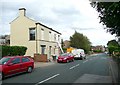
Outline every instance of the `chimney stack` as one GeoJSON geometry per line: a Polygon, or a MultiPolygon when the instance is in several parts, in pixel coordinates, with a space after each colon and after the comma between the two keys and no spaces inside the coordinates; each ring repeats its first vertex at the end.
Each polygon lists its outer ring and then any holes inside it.
{"type": "Polygon", "coordinates": [[[25,16],[26,14],[26,9],[24,8],[20,8],[19,11],[19,16],[25,16]]]}

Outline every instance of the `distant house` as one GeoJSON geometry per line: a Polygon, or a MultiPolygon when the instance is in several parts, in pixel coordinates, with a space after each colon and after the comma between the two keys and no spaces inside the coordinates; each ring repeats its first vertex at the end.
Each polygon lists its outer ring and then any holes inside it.
{"type": "Polygon", "coordinates": [[[52,55],[57,55],[57,57],[60,53],[61,39],[61,33],[49,27],[31,19],[26,16],[26,9],[24,8],[20,8],[19,11],[19,16],[10,23],[11,29],[10,28],[11,33],[10,40],[10,45],[13,46],[26,46],[28,48],[26,54],[27,56],[31,56],[34,57],[34,53],[42,54],[46,54],[47,55],[47,59],[50,59],[52,55]]]}
{"type": "Polygon", "coordinates": [[[10,35],[1,35],[0,38],[0,45],[10,45],[10,35]]]}
{"type": "Polygon", "coordinates": [[[117,39],[118,42],[120,46],[120,36],[116,38],[118,38],[118,41],[117,39]]]}
{"type": "Polygon", "coordinates": [[[64,44],[63,48],[64,47],[65,48],[69,48],[70,46],[70,41],[66,40],[63,42],[64,44]]]}
{"type": "Polygon", "coordinates": [[[92,45],[91,50],[100,50],[104,52],[106,50],[105,46],[99,45],[97,46],[93,46],[92,45]]]}
{"type": "Polygon", "coordinates": [[[0,45],[4,45],[5,43],[5,39],[0,39],[0,45]]]}

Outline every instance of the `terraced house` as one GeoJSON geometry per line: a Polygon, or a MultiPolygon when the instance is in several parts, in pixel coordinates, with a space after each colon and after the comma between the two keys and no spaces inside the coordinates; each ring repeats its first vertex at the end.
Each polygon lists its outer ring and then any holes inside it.
{"type": "Polygon", "coordinates": [[[46,55],[48,60],[50,60],[52,55],[57,55],[57,57],[60,53],[61,39],[61,33],[40,23],[27,17],[26,14],[26,9],[24,8],[20,8],[19,11],[19,16],[10,23],[11,28],[10,41],[10,45],[13,46],[26,46],[28,48],[26,54],[28,56],[32,56],[33,58],[35,53],[43,55],[47,54],[46,55]]]}

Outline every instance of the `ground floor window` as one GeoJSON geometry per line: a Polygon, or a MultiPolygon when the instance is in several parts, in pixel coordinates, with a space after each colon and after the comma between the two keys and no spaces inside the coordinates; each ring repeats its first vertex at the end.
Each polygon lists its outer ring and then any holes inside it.
{"type": "Polygon", "coordinates": [[[56,46],[54,48],[54,53],[55,55],[56,46]]]}
{"type": "Polygon", "coordinates": [[[45,49],[46,45],[41,45],[41,54],[45,54],[45,49]]]}

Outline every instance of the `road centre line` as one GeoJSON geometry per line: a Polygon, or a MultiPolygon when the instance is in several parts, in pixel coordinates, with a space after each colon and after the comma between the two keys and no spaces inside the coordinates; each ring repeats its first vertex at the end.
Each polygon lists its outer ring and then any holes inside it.
{"type": "Polygon", "coordinates": [[[70,68],[68,69],[72,69],[80,65],[78,64],[74,66],[73,66],[70,68]]]}
{"type": "Polygon", "coordinates": [[[36,84],[34,85],[38,85],[47,81],[56,77],[60,75],[61,74],[57,74],[44,80],[39,82],[36,84]]]}
{"type": "Polygon", "coordinates": [[[85,61],[82,62],[84,63],[88,61],[89,60],[85,60],[85,61]]]}
{"type": "Polygon", "coordinates": [[[92,58],[89,60],[94,60],[92,58]]]}

